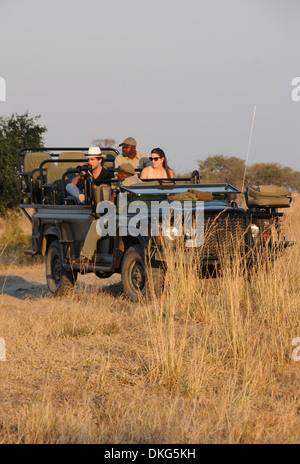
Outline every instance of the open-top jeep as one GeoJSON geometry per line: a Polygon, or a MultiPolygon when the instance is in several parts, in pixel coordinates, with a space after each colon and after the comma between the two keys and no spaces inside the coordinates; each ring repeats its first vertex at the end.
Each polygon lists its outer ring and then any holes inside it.
{"type": "MultiPolygon", "coordinates": [[[[78,167],[87,161],[84,153],[89,148],[23,148],[17,154],[19,182],[19,207],[32,223],[32,249],[24,252],[33,256],[39,254],[46,256],[46,275],[48,287],[53,294],[63,295],[73,287],[79,272],[94,272],[99,278],[106,278],[115,273],[121,273],[125,294],[134,301],[148,293],[151,281],[151,290],[158,294],[163,290],[164,276],[167,266],[163,244],[175,242],[179,234],[188,258],[191,244],[198,253],[201,275],[212,276],[220,264],[220,250],[225,248],[231,250],[239,241],[238,252],[247,260],[247,265],[252,266],[258,253],[265,249],[281,249],[289,245],[280,235],[279,221],[283,213],[277,210],[289,206],[291,200],[286,189],[265,186],[248,188],[245,195],[247,208],[240,207],[236,200],[241,191],[228,182],[221,184],[201,184],[198,171],[194,171],[190,178],[157,179],[126,187],[120,185],[115,176],[108,184],[97,187],[87,178],[84,186],[85,204],[78,204],[66,191],[66,185],[78,171],[78,167]],[[107,217],[106,223],[110,220],[107,209],[99,207],[110,203],[112,188],[116,191],[113,218],[115,222],[112,233],[102,234],[99,238],[93,262],[85,268],[71,263],[79,255],[92,221],[107,217]],[[197,234],[196,217],[199,211],[201,240],[194,240],[190,235],[197,234]],[[188,221],[177,213],[183,204],[193,227],[187,226],[188,221]],[[130,234],[130,225],[132,221],[136,224],[143,222],[143,228],[138,226],[130,234]],[[124,225],[124,215],[120,210],[125,198],[127,206],[124,225]],[[137,217],[138,205],[143,202],[142,214],[137,217]],[[167,215],[170,221],[168,227],[162,227],[167,215]],[[178,234],[178,216],[183,230],[178,234]],[[159,206],[154,217],[152,205],[159,206]],[[272,234],[272,227],[277,234],[272,234]]],[[[111,148],[101,148],[104,159],[103,165],[114,173],[114,160],[119,151],[111,148]]]]}

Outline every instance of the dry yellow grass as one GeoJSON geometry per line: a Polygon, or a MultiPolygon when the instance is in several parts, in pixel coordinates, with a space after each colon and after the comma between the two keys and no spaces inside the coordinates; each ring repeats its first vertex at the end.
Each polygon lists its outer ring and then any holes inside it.
{"type": "MultiPolygon", "coordinates": [[[[105,290],[78,285],[70,298],[54,298],[47,295],[24,299],[2,294],[0,301],[0,336],[6,340],[7,362],[0,362],[0,443],[281,443],[300,443],[300,363],[292,360],[292,340],[300,335],[300,277],[299,272],[300,252],[300,202],[298,196],[284,218],[288,237],[299,242],[271,266],[262,268],[248,280],[242,276],[237,265],[227,270],[222,278],[211,280],[199,280],[191,267],[187,273],[183,265],[168,273],[167,290],[161,301],[133,304],[124,298],[119,287],[105,290]]],[[[2,267],[2,274],[9,276],[16,274],[16,267],[2,267]]],[[[24,279],[31,268],[23,267],[24,279]]],[[[45,271],[38,265],[39,272],[45,271]]]]}

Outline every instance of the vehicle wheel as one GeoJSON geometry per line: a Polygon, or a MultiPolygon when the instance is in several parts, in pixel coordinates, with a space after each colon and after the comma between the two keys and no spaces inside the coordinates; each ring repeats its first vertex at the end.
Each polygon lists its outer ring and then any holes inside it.
{"type": "Polygon", "coordinates": [[[66,271],[63,267],[63,262],[60,247],[57,239],[51,243],[47,253],[46,262],[46,276],[48,287],[51,293],[58,296],[62,296],[67,294],[74,286],[77,278],[77,272],[73,271],[66,271]]]}
{"type": "Polygon", "coordinates": [[[142,297],[150,297],[153,295],[160,296],[163,290],[164,280],[164,272],[162,268],[150,268],[146,266],[143,250],[140,245],[134,245],[127,250],[124,256],[121,269],[121,273],[124,291],[127,296],[133,301],[137,301],[142,297]]]}

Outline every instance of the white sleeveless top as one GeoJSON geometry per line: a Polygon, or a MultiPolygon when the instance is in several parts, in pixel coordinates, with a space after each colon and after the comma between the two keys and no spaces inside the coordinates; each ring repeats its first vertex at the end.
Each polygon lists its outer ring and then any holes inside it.
{"type": "Polygon", "coordinates": [[[168,178],[166,170],[164,168],[165,174],[166,175],[155,175],[155,171],[152,166],[149,166],[149,177],[147,178],[168,178]]]}

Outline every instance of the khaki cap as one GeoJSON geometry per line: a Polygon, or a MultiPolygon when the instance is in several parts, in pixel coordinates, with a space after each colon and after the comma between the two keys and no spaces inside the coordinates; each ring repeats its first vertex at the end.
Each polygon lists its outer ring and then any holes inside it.
{"type": "Polygon", "coordinates": [[[136,140],[132,137],[130,137],[126,138],[121,144],[118,145],[121,146],[126,145],[133,146],[137,146],[137,144],[136,140]]]}
{"type": "Polygon", "coordinates": [[[123,172],[127,174],[133,175],[135,174],[135,170],[133,166],[129,163],[123,163],[123,164],[119,166],[116,170],[118,172],[122,171],[123,172]]]}

